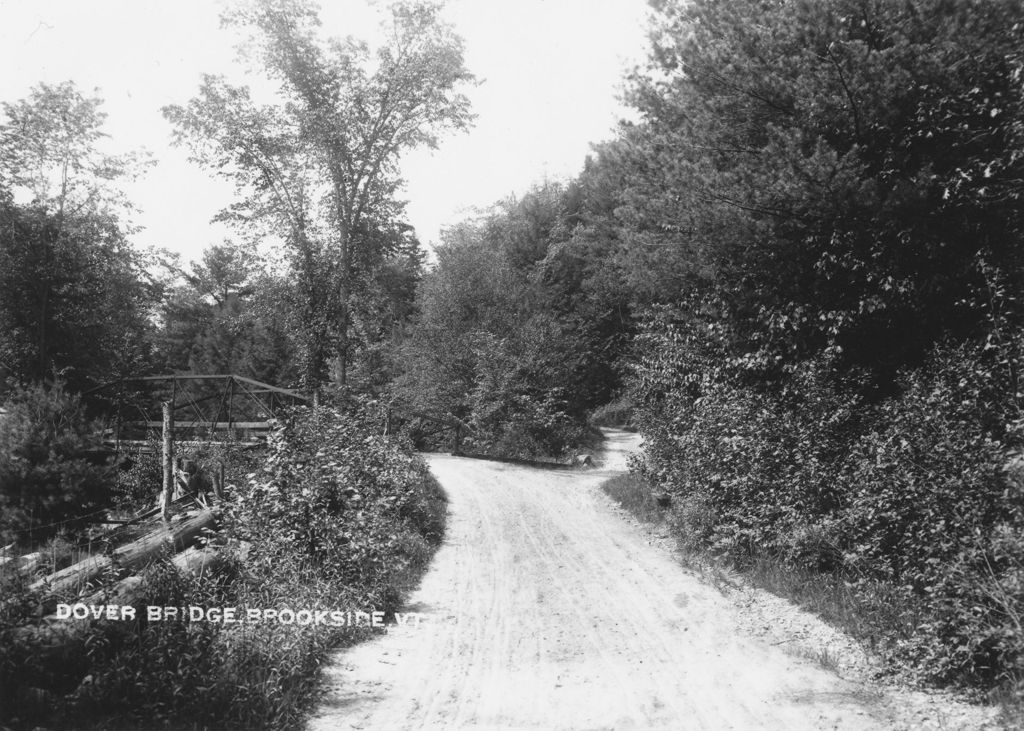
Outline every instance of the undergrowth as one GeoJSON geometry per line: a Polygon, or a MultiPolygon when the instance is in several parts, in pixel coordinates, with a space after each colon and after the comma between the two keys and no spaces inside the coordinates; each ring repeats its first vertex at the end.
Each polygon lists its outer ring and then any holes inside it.
{"type": "Polygon", "coordinates": [[[617,502],[631,513],[645,522],[657,524],[664,521],[669,503],[662,498],[660,502],[649,484],[633,473],[625,473],[612,477],[601,485],[602,489],[617,502]]]}
{"type": "MultiPolygon", "coordinates": [[[[761,552],[740,563],[680,540],[681,563],[700,574],[703,579],[720,590],[735,589],[744,583],[789,600],[857,640],[872,654],[894,662],[894,656],[885,650],[910,640],[928,615],[928,605],[912,594],[883,581],[855,581],[841,571],[821,572],[795,565],[781,556],[761,552]]],[[[649,524],[671,528],[677,524],[670,501],[648,481],[633,472],[611,478],[600,486],[604,491],[637,518],[649,524]]],[[[999,706],[1002,718],[1008,727],[1019,727],[1024,720],[1024,706],[1019,685],[1008,681],[985,694],[973,694],[974,699],[986,699],[999,706]]],[[[824,651],[816,660],[824,667],[834,669],[837,662],[824,651]]]]}
{"type": "Polygon", "coordinates": [[[233,608],[244,618],[248,609],[393,613],[423,573],[443,535],[446,511],[444,494],[423,463],[404,446],[380,436],[372,417],[360,412],[340,413],[326,407],[294,411],[274,434],[265,462],[239,484],[230,485],[223,509],[221,540],[230,538],[235,546],[217,570],[197,578],[179,573],[166,556],[143,572],[143,596],[135,598],[137,621],[68,621],[57,628],[71,631],[70,641],[54,641],[17,630],[35,611],[23,581],[9,580],[4,588],[26,598],[24,602],[6,605],[0,628],[0,724],[10,728],[91,729],[150,728],[201,729],[298,729],[317,695],[320,668],[330,650],[357,641],[378,630],[325,623],[146,621],[146,606],[233,608]]]}

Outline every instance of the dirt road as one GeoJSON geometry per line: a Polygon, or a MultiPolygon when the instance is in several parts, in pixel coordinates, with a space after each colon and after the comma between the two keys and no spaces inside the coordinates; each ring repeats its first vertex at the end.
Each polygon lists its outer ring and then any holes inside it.
{"type": "Polygon", "coordinates": [[[309,727],[313,729],[652,729],[857,729],[890,727],[878,697],[809,661],[738,630],[733,603],[683,570],[671,556],[618,514],[598,486],[614,470],[624,468],[626,451],[637,447],[634,436],[611,431],[604,466],[588,472],[560,472],[447,456],[429,456],[430,467],[450,496],[448,537],[408,609],[426,618],[417,626],[392,627],[385,636],[337,654],[325,672],[329,692],[309,727]]]}

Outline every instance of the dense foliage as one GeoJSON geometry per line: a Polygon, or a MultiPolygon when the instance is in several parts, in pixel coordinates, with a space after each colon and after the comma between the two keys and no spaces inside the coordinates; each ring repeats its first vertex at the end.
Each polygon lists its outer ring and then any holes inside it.
{"type": "Polygon", "coordinates": [[[50,388],[39,385],[13,390],[3,404],[4,413],[0,414],[0,542],[30,545],[62,531],[71,531],[83,527],[83,517],[104,507],[109,499],[113,482],[112,470],[102,452],[97,458],[97,425],[87,418],[78,397],[70,393],[59,383],[50,388]]]}
{"type": "Polygon", "coordinates": [[[297,316],[292,323],[299,338],[303,386],[314,391],[329,380],[331,361],[336,361],[336,381],[346,387],[351,356],[361,340],[351,332],[365,306],[367,285],[374,282],[409,250],[409,229],[400,222],[404,204],[398,199],[398,159],[407,149],[435,145],[443,132],[466,129],[472,118],[462,87],[473,78],[463,65],[462,41],[440,17],[438,6],[427,2],[396,2],[391,5],[383,44],[373,52],[358,38],[322,38],[316,6],[304,0],[253,0],[238,5],[223,19],[250,36],[241,57],[255,61],[256,70],[278,84],[277,103],[258,104],[248,87],[232,85],[224,77],[205,75],[198,95],[185,105],[167,106],[165,114],[175,127],[178,140],[192,147],[194,161],[235,183],[242,197],[220,215],[249,236],[255,230],[284,242],[296,287],[292,297],[297,316]]]}
{"type": "MultiPolygon", "coordinates": [[[[166,561],[153,565],[144,576],[144,592],[134,602],[144,614],[145,606],[235,607],[243,619],[248,608],[298,611],[392,612],[422,572],[444,533],[445,497],[419,458],[382,436],[375,410],[340,412],[324,407],[294,411],[275,433],[269,455],[242,483],[230,487],[224,515],[224,537],[245,541],[245,549],[217,573],[197,579],[184,578],[166,561]]],[[[29,644],[5,645],[0,670],[5,723],[16,713],[22,724],[34,719],[55,727],[74,718],[76,728],[85,723],[210,728],[275,729],[300,727],[304,710],[316,693],[316,671],[330,649],[369,634],[368,627],[270,621],[229,624],[203,621],[117,622],[93,624],[79,642],[71,666],[29,644]],[[33,702],[30,686],[62,691],[47,703],[33,702]]],[[[5,643],[15,636],[0,632],[5,643]]]]}
{"type": "Polygon", "coordinates": [[[123,222],[124,205],[114,184],[138,167],[132,156],[111,156],[98,151],[104,118],[98,98],[85,98],[70,83],[54,86],[39,84],[23,101],[2,104],[3,117],[0,121],[0,379],[22,384],[60,376],[77,392],[98,380],[148,366],[147,316],[159,293],[142,274],[145,260],[127,241],[129,227],[123,222]]]}
{"type": "MultiPolygon", "coordinates": [[[[1017,278],[1022,264],[1019,245],[1022,112],[1019,6],[1011,2],[856,2],[721,3],[663,4],[651,76],[635,82],[633,100],[645,119],[637,160],[645,172],[655,169],[651,155],[674,160],[631,194],[649,192],[646,215],[667,221],[689,221],[666,234],[687,249],[686,258],[705,267],[694,286],[719,302],[733,338],[731,347],[764,377],[789,364],[823,352],[841,368],[864,367],[884,393],[902,367],[918,365],[936,341],[978,336],[989,314],[991,270],[1017,278]]],[[[1005,299],[997,304],[1018,311],[1019,302],[1005,299]]]]}
{"type": "Polygon", "coordinates": [[[607,324],[613,313],[602,312],[600,318],[589,318],[581,290],[582,269],[558,248],[573,226],[574,190],[552,184],[535,189],[520,200],[508,200],[480,219],[464,222],[445,231],[443,244],[437,248],[438,263],[425,277],[417,293],[417,312],[407,338],[392,350],[403,367],[392,394],[398,409],[452,415],[469,425],[468,448],[509,456],[560,456],[589,439],[586,417],[588,410],[608,400],[618,381],[608,343],[620,333],[615,324],[607,324]]]}
{"type": "Polygon", "coordinates": [[[281,571],[281,563],[287,556],[293,563],[288,573],[301,583],[303,575],[340,586],[358,587],[366,593],[363,600],[380,610],[395,610],[394,582],[411,568],[419,568],[429,552],[429,544],[440,541],[444,517],[424,462],[397,448],[394,441],[379,434],[380,418],[376,408],[342,413],[323,407],[311,411],[303,409],[289,417],[274,435],[266,462],[236,493],[230,513],[238,537],[251,543],[250,570],[269,581],[281,571]]]}
{"type": "Polygon", "coordinates": [[[289,383],[297,380],[294,343],[288,333],[287,321],[273,306],[287,288],[286,283],[268,273],[252,246],[225,243],[206,248],[200,262],[193,262],[188,271],[172,265],[168,269],[180,281],[167,287],[162,305],[162,322],[154,338],[159,359],[169,371],[203,374],[237,374],[268,383],[289,383]]]}
{"type": "Polygon", "coordinates": [[[771,554],[795,568],[837,575],[867,596],[885,584],[913,618],[877,637],[889,656],[925,679],[974,683],[1020,678],[1024,645],[1020,634],[1022,486],[1007,469],[1008,454],[1020,449],[1021,261],[1020,136],[1024,126],[1021,44],[1024,19],[1016,2],[765,2],[659,4],[651,71],[635,77],[633,96],[644,122],[626,131],[634,174],[623,195],[647,221],[665,223],[655,235],[690,269],[664,307],[647,314],[631,380],[648,446],[641,470],[671,498],[678,534],[686,544],[745,564],[771,554]]]}

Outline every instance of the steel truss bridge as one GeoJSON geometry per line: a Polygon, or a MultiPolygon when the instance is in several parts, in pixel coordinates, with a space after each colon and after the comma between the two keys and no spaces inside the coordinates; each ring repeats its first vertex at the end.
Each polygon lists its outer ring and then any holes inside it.
{"type": "Polygon", "coordinates": [[[108,427],[105,432],[105,440],[116,449],[122,446],[143,446],[163,428],[162,403],[170,402],[175,434],[198,441],[231,441],[235,443],[262,443],[261,439],[288,406],[312,403],[312,399],[302,392],[278,387],[235,374],[175,375],[133,377],[107,382],[84,393],[106,419],[108,427]]]}

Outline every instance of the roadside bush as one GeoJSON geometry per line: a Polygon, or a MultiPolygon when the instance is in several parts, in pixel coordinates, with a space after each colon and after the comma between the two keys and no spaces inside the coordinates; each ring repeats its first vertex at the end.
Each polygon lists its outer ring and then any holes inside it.
{"type": "Polygon", "coordinates": [[[531,458],[540,457],[562,457],[572,448],[586,445],[593,440],[590,430],[585,422],[566,413],[560,400],[550,394],[539,400],[528,394],[509,394],[509,398],[500,403],[481,404],[481,408],[473,413],[470,423],[476,430],[467,442],[471,449],[503,457],[531,458]]]}
{"type": "Polygon", "coordinates": [[[648,449],[637,467],[642,476],[671,497],[671,519],[681,543],[689,549],[712,554],[743,568],[768,557],[796,571],[826,574],[863,595],[854,601],[868,607],[881,587],[905,606],[879,644],[885,656],[923,681],[983,686],[1020,677],[1024,664],[1024,547],[1024,486],[1006,476],[1007,448],[1019,448],[1019,421],[1006,352],[966,345],[937,348],[925,367],[904,374],[899,395],[872,403],[840,390],[823,361],[792,368],[782,386],[756,389],[728,376],[726,368],[705,372],[697,390],[681,385],[645,403],[644,432],[648,449]]]}
{"type": "Polygon", "coordinates": [[[440,539],[444,512],[442,497],[422,461],[398,448],[394,442],[378,434],[374,417],[357,410],[343,414],[326,407],[315,410],[300,409],[289,416],[273,435],[268,456],[261,471],[250,474],[246,484],[238,489],[230,504],[230,519],[235,536],[252,543],[248,565],[257,583],[274,581],[281,561],[288,557],[299,574],[343,586],[358,587],[367,601],[379,608],[385,596],[394,593],[393,578],[408,569],[410,558],[403,547],[408,536],[416,533],[435,542],[440,539]]]}
{"type": "MultiPolygon", "coordinates": [[[[215,725],[232,696],[223,688],[224,641],[226,634],[220,625],[208,622],[174,621],[148,622],[141,618],[135,622],[94,623],[87,631],[84,656],[88,659],[87,678],[68,697],[60,715],[79,724],[92,719],[98,728],[112,723],[115,728],[146,722],[157,726],[180,715],[184,703],[190,703],[190,721],[196,729],[215,725]]],[[[145,594],[138,603],[140,615],[144,618],[146,605],[184,607],[190,606],[217,607],[230,604],[230,598],[212,575],[199,579],[182,575],[167,561],[161,561],[144,570],[145,594]]]]}
{"type": "Polygon", "coordinates": [[[483,332],[475,333],[474,348],[476,356],[474,385],[467,395],[468,420],[473,429],[468,445],[470,449],[503,457],[536,458],[562,457],[575,447],[583,446],[592,441],[592,435],[571,376],[579,358],[571,347],[572,337],[549,317],[538,315],[532,318],[517,337],[501,338],[483,332]]]}
{"type": "MultiPolygon", "coordinates": [[[[164,559],[144,572],[144,596],[136,601],[144,618],[144,605],[170,606],[235,607],[240,618],[247,609],[373,611],[393,612],[423,571],[444,534],[445,496],[422,462],[401,445],[380,435],[376,419],[358,408],[344,413],[324,407],[294,410],[281,423],[259,468],[230,490],[222,510],[223,536],[240,540],[217,570],[198,578],[182,576],[164,559]]],[[[93,622],[75,644],[73,672],[52,673],[53,661],[30,642],[14,643],[6,619],[0,630],[0,685],[13,703],[0,705],[0,723],[19,725],[42,723],[51,728],[135,728],[140,727],[266,729],[298,728],[317,689],[319,666],[331,649],[369,635],[369,627],[269,622],[228,623],[180,621],[93,622]],[[46,700],[33,705],[24,699],[36,697],[46,700]]]]}
{"type": "Polygon", "coordinates": [[[1007,432],[1013,403],[991,353],[967,346],[939,349],[926,368],[907,375],[902,396],[880,403],[874,428],[859,437],[844,462],[840,482],[849,499],[841,520],[848,543],[847,565],[859,574],[881,579],[926,599],[929,615],[912,638],[895,644],[891,651],[917,673],[930,680],[984,683],[1019,673],[1024,641],[1019,622],[1024,606],[1024,586],[1021,581],[1022,536],[1024,532],[1024,492],[1005,479],[1006,448],[1015,436],[1007,432]]]}
{"type": "Polygon", "coordinates": [[[0,418],[0,542],[17,541],[23,543],[44,539],[62,530],[82,527],[82,517],[106,505],[110,497],[113,475],[110,467],[89,458],[89,451],[99,448],[98,425],[87,419],[78,397],[65,391],[62,382],[49,386],[40,384],[17,388],[10,392],[4,405],[7,413],[0,418]]]}
{"type": "Polygon", "coordinates": [[[673,495],[673,517],[683,543],[741,563],[758,550],[769,550],[795,563],[812,564],[828,570],[840,556],[836,544],[834,517],[844,498],[835,479],[838,456],[855,425],[851,406],[825,383],[819,371],[809,368],[794,375],[793,386],[781,395],[770,395],[723,382],[704,383],[702,395],[694,399],[682,394],[672,394],[651,417],[643,420],[648,447],[640,467],[644,476],[673,495]]]}

